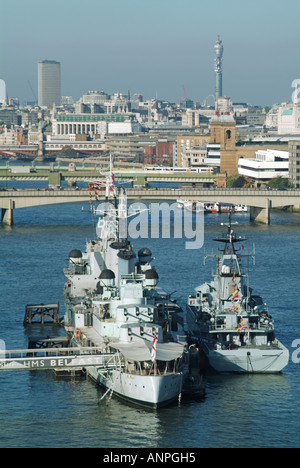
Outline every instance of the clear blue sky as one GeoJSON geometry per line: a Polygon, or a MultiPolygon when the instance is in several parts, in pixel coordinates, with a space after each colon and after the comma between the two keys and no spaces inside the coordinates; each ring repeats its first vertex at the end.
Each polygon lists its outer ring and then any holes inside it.
{"type": "Polygon", "coordinates": [[[188,97],[202,102],[206,97],[214,92],[214,44],[219,34],[224,44],[224,59],[223,92],[235,102],[245,101],[252,104],[267,105],[291,99],[291,82],[300,77],[300,0],[292,0],[100,0],[2,0],[0,5],[1,17],[0,79],[5,79],[8,96],[17,96],[22,100],[33,100],[29,82],[37,95],[37,61],[48,59],[60,61],[62,69],[62,95],[72,95],[76,100],[88,90],[102,90],[108,92],[126,92],[129,86],[132,93],[142,93],[145,99],[156,98],[176,101],[182,98],[184,85],[188,97]]]}

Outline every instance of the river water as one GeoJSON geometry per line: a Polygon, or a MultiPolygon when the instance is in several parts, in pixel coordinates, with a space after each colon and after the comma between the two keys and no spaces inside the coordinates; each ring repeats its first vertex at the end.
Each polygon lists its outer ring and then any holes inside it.
{"type": "MultiPolygon", "coordinates": [[[[184,400],[180,408],[176,405],[155,412],[131,407],[113,398],[109,406],[96,404],[103,392],[88,380],[55,378],[49,371],[25,371],[0,374],[0,447],[78,447],[127,448],[278,447],[300,447],[300,364],[294,363],[292,357],[296,350],[292,348],[294,340],[300,339],[299,281],[300,277],[300,216],[282,212],[273,212],[271,218],[271,226],[252,225],[247,215],[236,215],[234,220],[239,222],[238,233],[247,237],[249,246],[256,245],[256,266],[251,267],[251,286],[264,297],[274,318],[278,337],[291,351],[290,363],[282,375],[268,376],[213,375],[208,378],[207,395],[202,401],[184,400]]],[[[14,214],[15,224],[13,228],[0,227],[0,303],[1,325],[0,339],[5,341],[7,349],[27,348],[28,336],[63,334],[63,329],[52,330],[52,326],[24,328],[23,321],[26,304],[60,302],[63,310],[62,292],[64,283],[63,269],[67,264],[68,253],[74,248],[84,249],[86,240],[95,238],[95,224],[87,204],[76,203],[16,210],[14,214]]],[[[203,266],[204,247],[209,252],[213,246],[212,238],[221,231],[220,222],[226,222],[226,215],[205,216],[205,240],[203,249],[185,250],[185,239],[138,239],[134,241],[135,251],[146,245],[152,250],[160,277],[160,286],[169,291],[177,291],[173,296],[184,302],[196,286],[209,279],[213,265],[203,266]]]]}

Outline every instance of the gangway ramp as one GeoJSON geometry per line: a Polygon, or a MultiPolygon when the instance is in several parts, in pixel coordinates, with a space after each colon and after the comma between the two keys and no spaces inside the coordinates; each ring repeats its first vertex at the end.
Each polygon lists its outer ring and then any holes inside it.
{"type": "Polygon", "coordinates": [[[119,353],[109,353],[98,347],[75,347],[77,348],[43,349],[7,350],[0,353],[0,371],[36,370],[58,370],[56,369],[66,370],[76,368],[98,367],[104,370],[116,368],[120,368],[119,353]]]}

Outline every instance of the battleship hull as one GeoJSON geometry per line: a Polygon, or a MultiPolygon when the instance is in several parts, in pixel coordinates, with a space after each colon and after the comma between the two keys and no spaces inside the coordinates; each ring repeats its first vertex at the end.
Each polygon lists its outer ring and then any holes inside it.
{"type": "Polygon", "coordinates": [[[280,373],[287,365],[289,361],[289,351],[278,341],[278,347],[274,348],[267,348],[263,349],[259,348],[240,348],[237,350],[210,350],[208,356],[210,366],[216,371],[222,373],[246,373],[251,374],[255,373],[264,374],[273,374],[280,373]]]}
{"type": "Polygon", "coordinates": [[[136,405],[155,409],[166,406],[175,401],[177,401],[182,391],[183,381],[183,374],[181,373],[166,375],[136,375],[116,370],[109,372],[102,372],[96,368],[92,367],[87,370],[89,377],[98,385],[107,389],[111,389],[114,395],[126,401],[128,401],[136,405]]]}

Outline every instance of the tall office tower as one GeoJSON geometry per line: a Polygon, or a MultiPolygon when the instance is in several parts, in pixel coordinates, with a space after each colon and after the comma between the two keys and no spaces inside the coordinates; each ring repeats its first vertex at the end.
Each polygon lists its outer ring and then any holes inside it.
{"type": "Polygon", "coordinates": [[[55,105],[60,106],[61,104],[61,77],[60,62],[46,60],[38,63],[38,105],[42,107],[52,107],[54,103],[55,105]]]}
{"type": "Polygon", "coordinates": [[[223,60],[223,52],[224,50],[222,41],[220,40],[220,36],[218,36],[218,40],[216,42],[214,47],[215,53],[215,67],[216,79],[215,96],[216,100],[222,96],[223,95],[222,82],[222,76],[223,68],[222,64],[223,60]]]}

